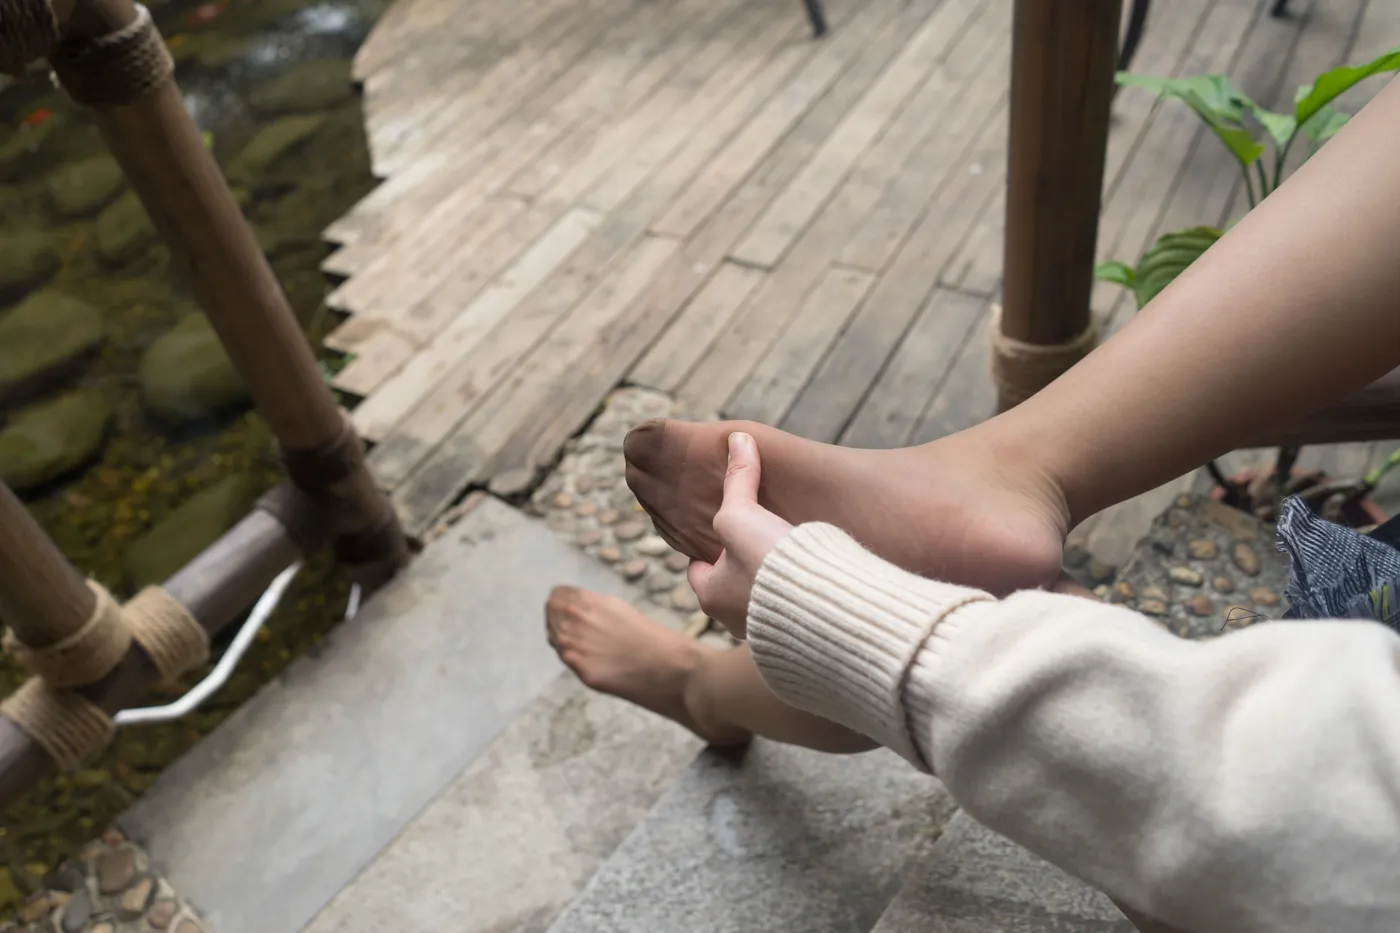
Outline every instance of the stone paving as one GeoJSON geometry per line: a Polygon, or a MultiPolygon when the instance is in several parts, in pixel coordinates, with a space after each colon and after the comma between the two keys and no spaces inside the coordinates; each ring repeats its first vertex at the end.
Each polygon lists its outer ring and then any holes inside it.
{"type": "Polygon", "coordinates": [[[626,485],[624,474],[623,443],[629,429],[648,418],[689,417],[669,396],[649,389],[626,388],[615,391],[585,432],[568,443],[563,458],[531,498],[526,511],[544,518],[549,528],[574,542],[581,550],[613,568],[622,577],[646,590],[649,600],[688,619],[687,631],[696,635],[709,625],[687,580],[688,558],[671,549],[655,532],[652,523],[626,485]]]}
{"type": "Polygon", "coordinates": [[[113,828],[82,849],[76,857],[62,865],[44,880],[44,888],[29,896],[18,909],[17,922],[0,926],[0,933],[206,933],[193,910],[149,864],[146,853],[113,828]]]}

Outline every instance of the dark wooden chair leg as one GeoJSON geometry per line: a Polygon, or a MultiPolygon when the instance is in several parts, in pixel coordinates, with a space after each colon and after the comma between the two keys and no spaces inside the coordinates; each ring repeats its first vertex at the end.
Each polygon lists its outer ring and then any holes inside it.
{"type": "Polygon", "coordinates": [[[803,0],[812,28],[814,38],[822,38],[828,33],[828,26],[820,0],[803,0]]]}
{"type": "Polygon", "coordinates": [[[1117,65],[1117,70],[1121,72],[1130,70],[1131,63],[1140,44],[1150,12],[1150,0],[1133,0],[1126,32],[1121,43],[1117,65]]]}

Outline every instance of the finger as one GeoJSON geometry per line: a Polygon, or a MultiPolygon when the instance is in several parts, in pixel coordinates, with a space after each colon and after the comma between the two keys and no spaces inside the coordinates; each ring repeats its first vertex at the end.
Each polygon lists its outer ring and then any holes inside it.
{"type": "Polygon", "coordinates": [[[760,462],[756,443],[750,435],[742,432],[735,432],[729,435],[729,458],[724,483],[724,497],[722,507],[748,503],[757,503],[760,480],[760,462]]]}
{"type": "Polygon", "coordinates": [[[715,572],[716,564],[692,559],[687,570],[687,578],[690,585],[702,607],[709,604],[711,595],[712,583],[715,572]]]}

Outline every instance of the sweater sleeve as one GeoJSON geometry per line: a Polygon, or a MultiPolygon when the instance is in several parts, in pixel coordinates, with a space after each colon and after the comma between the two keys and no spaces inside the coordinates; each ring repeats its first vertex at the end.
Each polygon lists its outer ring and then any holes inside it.
{"type": "Polygon", "coordinates": [[[1200,933],[1284,933],[1295,930],[1395,931],[1400,925],[1400,638],[1378,624],[1358,622],[1284,622],[1260,625],[1208,642],[1183,641],[1134,611],[1070,596],[1028,590],[999,601],[979,591],[918,578],[877,559],[830,525],[803,525],[770,553],[755,584],[749,619],[750,649],[767,683],[786,702],[863,732],[938,775],[972,817],[1121,901],[1164,922],[1200,933]]]}

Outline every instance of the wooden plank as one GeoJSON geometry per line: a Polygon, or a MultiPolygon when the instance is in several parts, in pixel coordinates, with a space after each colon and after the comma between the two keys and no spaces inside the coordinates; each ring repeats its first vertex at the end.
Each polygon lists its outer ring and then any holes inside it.
{"type": "Polygon", "coordinates": [[[983,210],[981,216],[961,247],[949,261],[939,278],[939,286],[989,298],[998,294],[1002,277],[1005,221],[1005,190],[1004,185],[983,210]]]}
{"type": "Polygon", "coordinates": [[[919,445],[962,431],[995,415],[997,407],[997,391],[990,375],[989,356],[990,314],[982,314],[976,321],[942,384],[928,401],[909,436],[909,445],[919,445]]]}
{"type": "MultiPolygon", "coordinates": [[[[929,139],[942,140],[937,145],[952,148],[977,132],[968,126],[970,110],[959,107],[962,69],[983,60],[987,43],[1005,42],[1005,32],[980,19],[934,73],[907,112],[919,118],[899,120],[862,161],[860,165],[749,303],[763,312],[736,315],[727,331],[701,356],[697,353],[689,374],[676,391],[699,411],[719,409],[742,386],[750,371],[796,313],[804,296],[849,240],[852,232],[879,201],[891,179],[927,164],[944,164],[953,157],[945,155],[942,163],[921,158],[938,154],[929,139]],[[941,105],[953,108],[939,120],[941,105]],[[930,132],[938,124],[938,134],[930,132]]],[[[693,326],[685,313],[672,325],[678,329],[693,326]]]]}
{"type": "MultiPolygon", "coordinates": [[[[357,313],[389,314],[411,306],[429,292],[451,269],[450,257],[459,253],[462,236],[476,224],[468,220],[483,202],[506,184],[515,173],[556,139],[567,134],[584,110],[628,107],[689,58],[689,48],[682,43],[663,50],[639,69],[634,58],[644,58],[661,43],[665,32],[648,27],[644,17],[637,17],[618,39],[631,39],[626,51],[598,66],[564,74],[553,88],[562,100],[547,92],[531,103],[541,105],[542,113],[531,106],[480,141],[449,171],[439,172],[403,196],[381,220],[379,233],[348,248],[376,257],[360,273],[332,293],[327,300],[332,308],[357,313]]],[[[672,17],[672,29],[680,29],[686,21],[678,14],[672,17]]],[[[711,7],[711,17],[724,10],[711,7]]],[[[558,212],[568,207],[568,198],[558,212]]]]}
{"type": "Polygon", "coordinates": [[[774,266],[835,192],[863,154],[898,115],[938,62],[945,58],[981,9],[946,3],[917,30],[858,104],[850,111],[804,169],[769,206],[755,226],[730,254],[736,261],[762,267],[774,266]]]}
{"type": "MultiPolygon", "coordinates": [[[[326,345],[344,352],[355,352],[363,340],[378,329],[379,322],[406,316],[395,312],[413,305],[440,280],[453,272],[458,257],[472,255],[492,244],[498,232],[528,208],[526,202],[510,196],[490,200],[472,223],[434,228],[435,237],[421,240],[419,244],[425,257],[417,263],[408,258],[404,269],[387,268],[376,261],[371,268],[334,291],[326,300],[332,309],[353,311],[354,315],[324,339],[326,345]],[[355,291],[349,288],[362,282],[367,283],[355,291]]],[[[385,255],[398,257],[397,250],[385,255]]]]}
{"type": "Polygon", "coordinates": [[[743,417],[767,423],[779,422],[823,359],[825,353],[859,308],[875,281],[873,273],[835,266],[827,271],[808,294],[794,324],[786,333],[783,340],[759,363],[731,407],[744,413],[743,417]]]}
{"type": "Polygon", "coordinates": [[[725,261],[685,308],[686,319],[694,326],[669,328],[633,371],[631,379],[635,384],[647,386],[668,393],[674,393],[697,355],[710,345],[759,285],[765,276],[763,271],[725,261]]]}
{"type": "MultiPolygon", "coordinates": [[[[500,449],[523,421],[538,418],[542,398],[550,389],[552,380],[536,378],[537,366],[552,369],[555,379],[583,363],[597,331],[616,319],[652,281],[658,269],[680,248],[677,242],[668,238],[644,236],[614,271],[563,323],[549,333],[531,356],[532,365],[517,367],[504,382],[468,381],[453,385],[456,401],[444,411],[437,403],[423,411],[432,418],[416,417],[371,454],[372,469],[380,481],[393,486],[400,515],[411,528],[425,527],[482,469],[490,453],[500,449]],[[465,421],[452,418],[452,408],[479,402],[489,392],[486,404],[473,408],[465,421]]],[[[498,355],[494,371],[503,372],[508,366],[498,355]]]]}
{"type": "MultiPolygon", "coordinates": [[[[603,180],[605,184],[618,177],[627,181],[614,187],[616,191],[631,192],[646,178],[658,148],[664,145],[672,153],[702,126],[708,138],[686,150],[681,158],[672,159],[658,178],[653,199],[662,206],[693,172],[693,165],[702,163],[707,152],[726,138],[728,125],[741,121],[745,111],[742,101],[752,96],[753,106],[797,64],[794,57],[789,62],[774,62],[775,67],[762,67],[757,77],[744,65],[716,71],[710,81],[650,133],[647,141],[603,180]],[[720,114],[710,113],[715,108],[723,108],[720,114]]],[[[408,310],[402,328],[416,332],[425,343],[468,301],[487,279],[567,209],[566,204],[595,174],[586,166],[579,166],[557,179],[546,200],[534,205],[525,215],[492,237],[478,249],[465,250],[449,264],[450,271],[433,292],[408,310]]],[[[397,333],[376,330],[368,339],[377,345],[367,348],[367,366],[347,368],[347,383],[352,377],[357,393],[365,394],[395,371],[417,348],[399,339],[397,333]]],[[[761,48],[775,39],[761,30],[758,34],[761,48]]],[[[773,31],[779,37],[792,31],[791,22],[773,31]]],[[[761,66],[763,61],[755,55],[754,65],[761,66]]]]}
{"type": "MultiPolygon", "coordinates": [[[[969,344],[969,339],[984,326],[990,304],[985,298],[939,288],[933,291],[915,323],[897,349],[889,364],[869,392],[838,441],[845,446],[868,448],[894,448],[906,445],[949,376],[952,366],[969,344]]],[[[969,353],[984,367],[988,364],[984,343],[981,354],[975,346],[969,353]]]]}
{"type": "MultiPolygon", "coordinates": [[[[485,75],[450,76],[423,97],[409,113],[396,115],[396,124],[376,127],[371,145],[390,151],[404,133],[428,133],[430,123],[439,131],[444,120],[477,138],[518,108],[523,92],[511,94],[511,88],[532,87],[531,80],[554,76],[571,65],[586,51],[588,39],[614,22],[612,17],[590,16],[592,6],[605,0],[583,0],[577,9],[547,19],[547,32],[519,54],[503,56],[485,75]],[[577,26],[575,16],[593,20],[593,26],[577,26]]],[[[377,234],[384,213],[390,210],[407,192],[458,163],[467,146],[430,148],[356,204],[354,208],[327,228],[325,238],[348,245],[377,234]]],[[[376,175],[386,174],[376,165],[376,175]]]]}
{"type": "Polygon", "coordinates": [[[439,336],[352,413],[352,421],[362,437],[375,441],[382,438],[431,391],[435,381],[450,369],[452,364],[504,318],[574,253],[602,218],[591,212],[577,209],[567,215],[532,247],[491,287],[461,313],[439,336]]]}
{"type": "Polygon", "coordinates": [[[844,72],[845,58],[818,53],[809,62],[796,81],[792,82],[767,103],[754,120],[728,144],[697,180],[652,227],[653,232],[682,239],[687,238],[724,203],[730,191],[753,171],[811,107],[844,72]]]}
{"type": "MultiPolygon", "coordinates": [[[[1106,205],[1100,220],[1098,242],[1099,258],[1119,258],[1134,265],[1151,241],[1158,222],[1192,150],[1199,119],[1188,108],[1168,103],[1157,107],[1153,118],[1143,135],[1137,152],[1125,168],[1121,179],[1106,205]]],[[[1255,0],[1221,0],[1210,5],[1203,24],[1175,73],[1182,75],[1228,73],[1241,54],[1243,41],[1262,12],[1255,0]]],[[[1105,311],[1108,320],[1115,316],[1124,290],[1109,283],[1097,282],[1091,296],[1091,307],[1105,311]]]]}
{"type": "Polygon", "coordinates": [[[1003,172],[967,175],[966,164],[998,164],[997,154],[1006,144],[999,110],[984,126],[976,148],[956,164],[953,177],[962,176],[966,182],[944,185],[853,322],[823,362],[806,389],[780,424],[788,431],[816,439],[833,440],[842,433],[870,385],[874,383],[935,285],[939,274],[1002,183],[1003,172]]]}

